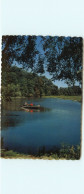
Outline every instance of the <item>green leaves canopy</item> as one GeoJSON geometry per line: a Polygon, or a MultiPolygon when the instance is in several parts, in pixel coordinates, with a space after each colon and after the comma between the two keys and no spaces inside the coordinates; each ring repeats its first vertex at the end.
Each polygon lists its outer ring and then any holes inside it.
{"type": "Polygon", "coordinates": [[[44,73],[45,69],[52,75],[52,79],[55,80],[65,80],[65,82],[69,85],[74,85],[77,80],[81,85],[82,81],[82,53],[83,41],[81,37],[61,37],[55,36],[57,37],[45,36],[47,37],[39,36],[3,36],[2,39],[2,72],[4,68],[5,69],[9,68],[14,62],[16,62],[21,66],[26,69],[26,68],[36,73],[44,73]],[[37,46],[38,40],[40,37],[40,46],[37,46]]]}

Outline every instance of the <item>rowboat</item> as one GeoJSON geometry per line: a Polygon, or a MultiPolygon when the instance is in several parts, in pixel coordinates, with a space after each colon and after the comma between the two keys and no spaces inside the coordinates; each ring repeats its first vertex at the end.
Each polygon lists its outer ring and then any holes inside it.
{"type": "Polygon", "coordinates": [[[22,108],[25,109],[39,109],[40,107],[40,105],[31,105],[33,106],[29,105],[23,105],[22,108]]]}

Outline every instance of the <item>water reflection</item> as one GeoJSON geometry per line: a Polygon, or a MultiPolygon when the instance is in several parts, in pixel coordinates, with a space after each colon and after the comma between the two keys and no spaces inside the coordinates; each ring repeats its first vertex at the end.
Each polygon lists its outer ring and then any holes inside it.
{"type": "Polygon", "coordinates": [[[8,127],[12,127],[10,126],[14,127],[18,125],[21,121],[20,117],[17,119],[16,117],[20,115],[15,116],[17,115],[14,116],[14,115],[7,114],[9,115],[2,116],[1,124],[2,128],[2,130],[8,127]]]}
{"type": "Polygon", "coordinates": [[[44,112],[52,110],[49,108],[41,107],[37,109],[30,108],[32,109],[26,108],[21,108],[22,111],[23,109],[23,111],[32,113],[35,112],[44,112]]]}
{"type": "MultiPolygon", "coordinates": [[[[25,100],[29,102],[31,102],[31,100],[29,99],[15,99],[10,102],[6,102],[2,103],[1,111],[2,115],[1,124],[2,130],[7,128],[10,127],[14,127],[19,125],[20,123],[20,125],[25,122],[29,120],[31,121],[32,120],[31,116],[29,115],[27,115],[27,113],[32,114],[37,112],[37,113],[49,111],[52,109],[44,107],[41,106],[40,109],[28,109],[22,108],[23,103],[24,105],[25,100]]],[[[37,105],[37,99],[31,99],[34,100],[37,105]]],[[[34,118],[32,119],[34,120],[36,119],[34,118]]]]}
{"type": "MultiPolygon", "coordinates": [[[[42,98],[36,99],[38,98],[21,98],[19,99],[13,99],[13,100],[9,102],[3,101],[5,102],[2,102],[1,108],[2,112],[2,114],[4,110],[11,111],[19,111],[23,110],[23,109],[22,108],[22,107],[25,102],[25,101],[29,103],[30,104],[32,102],[34,102],[37,106],[39,102],[40,104],[44,101],[43,100],[42,98]]],[[[50,108],[41,106],[38,110],[41,112],[48,111],[50,111],[50,108]]],[[[32,112],[39,112],[35,109],[36,110],[31,109],[34,110],[32,112]]],[[[29,110],[28,112],[29,112],[31,111],[28,109],[24,109],[24,110],[29,110]]]]}
{"type": "Polygon", "coordinates": [[[20,99],[16,99],[11,102],[6,102],[2,104],[2,121],[1,126],[2,124],[2,130],[1,134],[3,138],[4,144],[4,148],[8,148],[9,150],[11,149],[18,152],[29,153],[39,153],[47,151],[53,149],[54,151],[54,146],[59,147],[61,142],[68,143],[71,145],[76,145],[80,144],[80,124],[81,110],[81,106],[79,103],[75,102],[62,100],[54,99],[48,98],[50,99],[20,99]],[[40,104],[41,108],[40,111],[34,110],[33,109],[29,110],[22,110],[21,108],[25,101],[29,103],[33,102],[33,103],[37,105],[40,104]]]}
{"type": "Polygon", "coordinates": [[[13,100],[9,102],[5,102],[7,101],[2,102],[1,108],[2,110],[2,114],[4,110],[11,111],[17,111],[21,109],[21,107],[25,101],[25,99],[13,99],[13,100]]]}

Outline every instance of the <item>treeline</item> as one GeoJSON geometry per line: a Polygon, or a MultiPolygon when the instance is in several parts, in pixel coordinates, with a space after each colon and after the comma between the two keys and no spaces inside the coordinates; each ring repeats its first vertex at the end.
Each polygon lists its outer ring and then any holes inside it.
{"type": "Polygon", "coordinates": [[[30,73],[17,67],[18,66],[13,66],[9,68],[2,72],[2,98],[10,101],[11,97],[38,97],[54,95],[70,95],[68,96],[75,95],[81,95],[81,88],[78,86],[70,87],[66,88],[62,88],[62,86],[59,90],[58,87],[52,83],[52,81],[48,79],[44,76],[38,76],[38,75],[34,73],[30,73]]]}
{"type": "Polygon", "coordinates": [[[59,92],[59,95],[72,96],[76,96],[81,95],[82,91],[80,87],[78,86],[74,86],[65,88],[60,87],[58,94],[59,92]]]}
{"type": "Polygon", "coordinates": [[[58,87],[53,84],[51,80],[48,79],[44,76],[38,76],[38,75],[34,73],[30,73],[17,67],[18,66],[13,66],[9,68],[2,72],[2,98],[9,100],[11,96],[12,97],[39,97],[47,95],[58,95],[58,87]]]}

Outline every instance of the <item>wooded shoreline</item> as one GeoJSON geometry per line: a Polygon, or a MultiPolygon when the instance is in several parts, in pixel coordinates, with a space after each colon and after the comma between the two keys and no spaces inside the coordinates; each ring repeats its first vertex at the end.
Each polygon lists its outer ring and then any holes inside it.
{"type": "Polygon", "coordinates": [[[70,96],[69,99],[71,99],[71,95],[72,97],[73,95],[72,101],[74,98],[74,96],[81,96],[82,92],[82,89],[78,86],[69,86],[65,88],[63,87],[58,88],[58,86],[54,85],[54,83],[49,79],[44,76],[38,76],[38,75],[34,73],[30,73],[23,70],[15,66],[11,67],[10,66],[10,71],[7,72],[3,71],[2,76],[2,82],[1,93],[2,99],[9,101],[10,101],[12,97],[17,97],[21,98],[26,97],[26,98],[28,97],[37,98],[49,96],[49,97],[53,96],[54,97],[61,97],[64,99],[66,99],[67,96],[70,96]]]}

